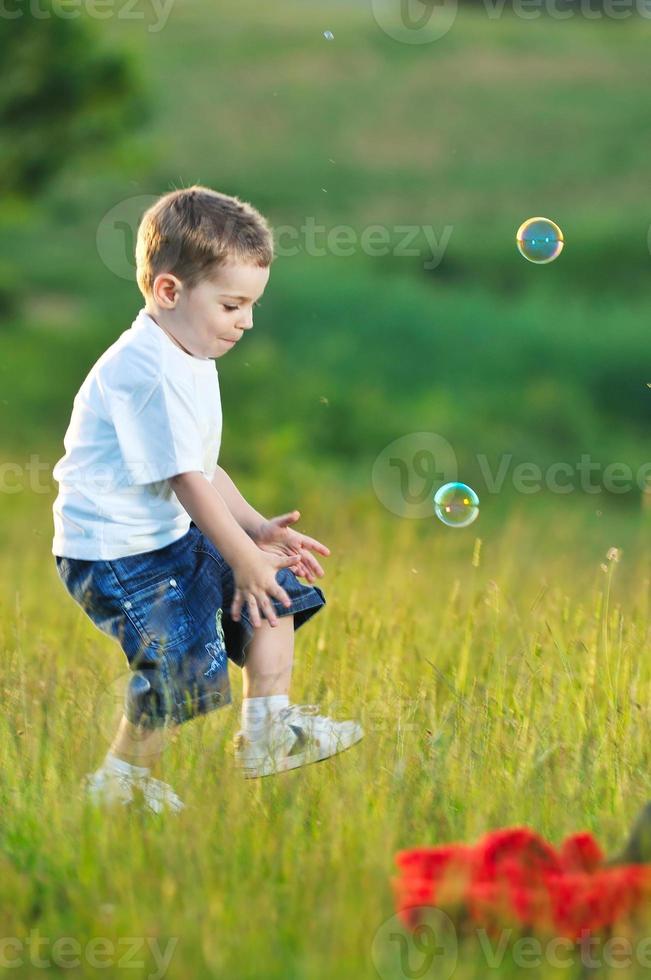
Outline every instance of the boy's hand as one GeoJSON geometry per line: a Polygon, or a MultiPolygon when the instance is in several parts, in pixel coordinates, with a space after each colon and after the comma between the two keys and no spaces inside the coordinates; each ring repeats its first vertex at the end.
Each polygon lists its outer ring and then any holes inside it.
{"type": "Polygon", "coordinates": [[[252,537],[255,542],[261,550],[283,556],[293,554],[298,556],[299,562],[293,570],[295,575],[306,578],[310,582],[324,575],[323,569],[316,558],[311,554],[311,550],[326,556],[330,554],[328,547],[312,538],[298,532],[287,526],[300,518],[300,512],[296,510],[263,522],[252,537]]]}
{"type": "Polygon", "coordinates": [[[241,609],[245,602],[248,604],[251,621],[254,627],[260,627],[263,621],[259,612],[264,613],[271,626],[277,625],[277,615],[269,596],[278,599],[287,607],[291,606],[291,601],[287,593],[276,580],[275,575],[279,569],[295,564],[300,560],[296,553],[288,555],[266,555],[258,549],[254,549],[253,554],[248,554],[245,559],[232,566],[235,584],[234,596],[230,611],[231,618],[235,621],[239,621],[241,609]]]}

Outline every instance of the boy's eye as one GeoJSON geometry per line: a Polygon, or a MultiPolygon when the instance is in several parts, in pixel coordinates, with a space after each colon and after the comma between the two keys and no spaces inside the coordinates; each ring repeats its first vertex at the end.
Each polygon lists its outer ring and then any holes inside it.
{"type": "MultiPolygon", "coordinates": [[[[222,304],[225,310],[230,311],[234,311],[240,308],[236,305],[222,304]]],[[[260,301],[257,301],[252,304],[254,308],[260,307],[262,305],[260,301]]]]}

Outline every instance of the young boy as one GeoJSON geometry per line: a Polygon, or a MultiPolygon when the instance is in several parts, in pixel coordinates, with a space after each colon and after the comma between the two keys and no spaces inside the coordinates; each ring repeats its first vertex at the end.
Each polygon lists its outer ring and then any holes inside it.
{"type": "Polygon", "coordinates": [[[162,749],[166,729],[231,702],[227,657],[243,669],[242,723],[234,742],[235,759],[246,777],[266,776],[326,758],[356,743],[364,733],[356,721],[338,722],[316,713],[318,706],[289,704],[294,632],[326,603],[320,588],[299,583],[297,575],[312,583],[324,573],[315,554],[328,556],[328,547],[290,527],[301,515],[296,511],[266,521],[242,496],[218,462],[222,422],[216,360],[229,352],[253,326],[253,309],[268,283],[274,243],[268,223],[251,205],[199,185],[163,195],[141,218],[136,245],[137,282],[146,302],[133,323],[96,361],[77,394],[64,440],[65,454],[52,470],[60,490],[53,506],[54,532],[52,551],[62,583],[96,626],[119,641],[132,673],[117,734],[101,767],[87,778],[86,789],[92,801],[131,803],[136,793],[152,811],[181,809],[184,804],[169,786],[149,774],[162,749]]]}

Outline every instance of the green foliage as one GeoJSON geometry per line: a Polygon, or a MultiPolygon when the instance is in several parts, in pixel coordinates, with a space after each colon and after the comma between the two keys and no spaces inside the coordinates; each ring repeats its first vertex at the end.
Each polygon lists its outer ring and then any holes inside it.
{"type": "Polygon", "coordinates": [[[434,45],[404,46],[385,36],[365,10],[346,5],[328,13],[336,41],[323,42],[323,7],[288,2],[256,11],[226,1],[218,17],[181,0],[154,44],[115,18],[106,24],[107,41],[141,63],[147,89],[161,93],[156,112],[139,127],[138,145],[149,150],[133,156],[128,184],[111,158],[82,180],[64,168],[46,191],[40,213],[28,225],[21,214],[5,216],[7,234],[0,242],[0,261],[20,263],[20,281],[34,299],[0,339],[2,358],[13,367],[5,394],[11,419],[6,438],[19,447],[39,442],[58,454],[75,391],[95,359],[131,322],[143,300],[135,287],[103,266],[93,244],[102,218],[120,200],[199,180],[254,201],[277,227],[290,224],[297,232],[297,254],[278,257],[255,329],[239,349],[217,363],[225,399],[224,459],[241,473],[254,474],[258,465],[331,467],[364,481],[377,454],[393,437],[427,428],[450,440],[468,480],[481,480],[477,455],[538,461],[577,460],[581,454],[638,465],[645,460],[649,397],[646,372],[649,255],[645,209],[650,129],[647,103],[631,95],[651,83],[647,45],[651,27],[645,20],[616,25],[584,20],[524,23],[507,14],[495,33],[479,11],[461,8],[451,34],[434,45]],[[358,246],[350,258],[310,254],[301,228],[309,217],[322,228],[319,247],[334,227],[345,224],[359,239],[376,222],[391,230],[403,225],[453,231],[439,266],[426,268],[431,248],[422,231],[414,241],[417,256],[369,256],[358,246]],[[513,235],[524,215],[546,212],[564,227],[567,245],[558,262],[542,269],[528,265],[516,252],[513,235]],[[47,366],[57,359],[64,367],[53,384],[47,366]]]}
{"type": "Polygon", "coordinates": [[[143,120],[147,109],[132,63],[119,52],[103,49],[87,21],[62,19],[47,1],[39,4],[39,15],[35,16],[30,7],[16,9],[17,17],[0,17],[0,62],[4,73],[0,95],[0,184],[5,194],[15,194],[31,198],[39,194],[50,180],[67,164],[73,163],[79,154],[104,147],[143,120]]]}

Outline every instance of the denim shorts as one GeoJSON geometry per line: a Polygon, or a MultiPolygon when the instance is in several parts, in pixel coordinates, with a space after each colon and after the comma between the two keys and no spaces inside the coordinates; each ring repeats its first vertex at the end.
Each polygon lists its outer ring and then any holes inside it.
{"type": "MultiPolygon", "coordinates": [[[[233,571],[216,547],[192,521],[187,534],[161,549],[112,560],[86,560],[55,556],[58,574],[68,591],[98,629],[118,640],[133,672],[125,695],[124,712],[129,721],[150,728],[177,724],[232,702],[227,659],[241,667],[245,665],[246,648],[254,633],[246,603],[241,609],[239,622],[233,621],[229,613],[234,594],[233,571]]],[[[279,617],[293,614],[295,631],[326,603],[320,588],[301,584],[291,570],[284,568],[276,572],[276,581],[286,590],[292,605],[286,608],[279,599],[269,597],[279,617]]]]}

